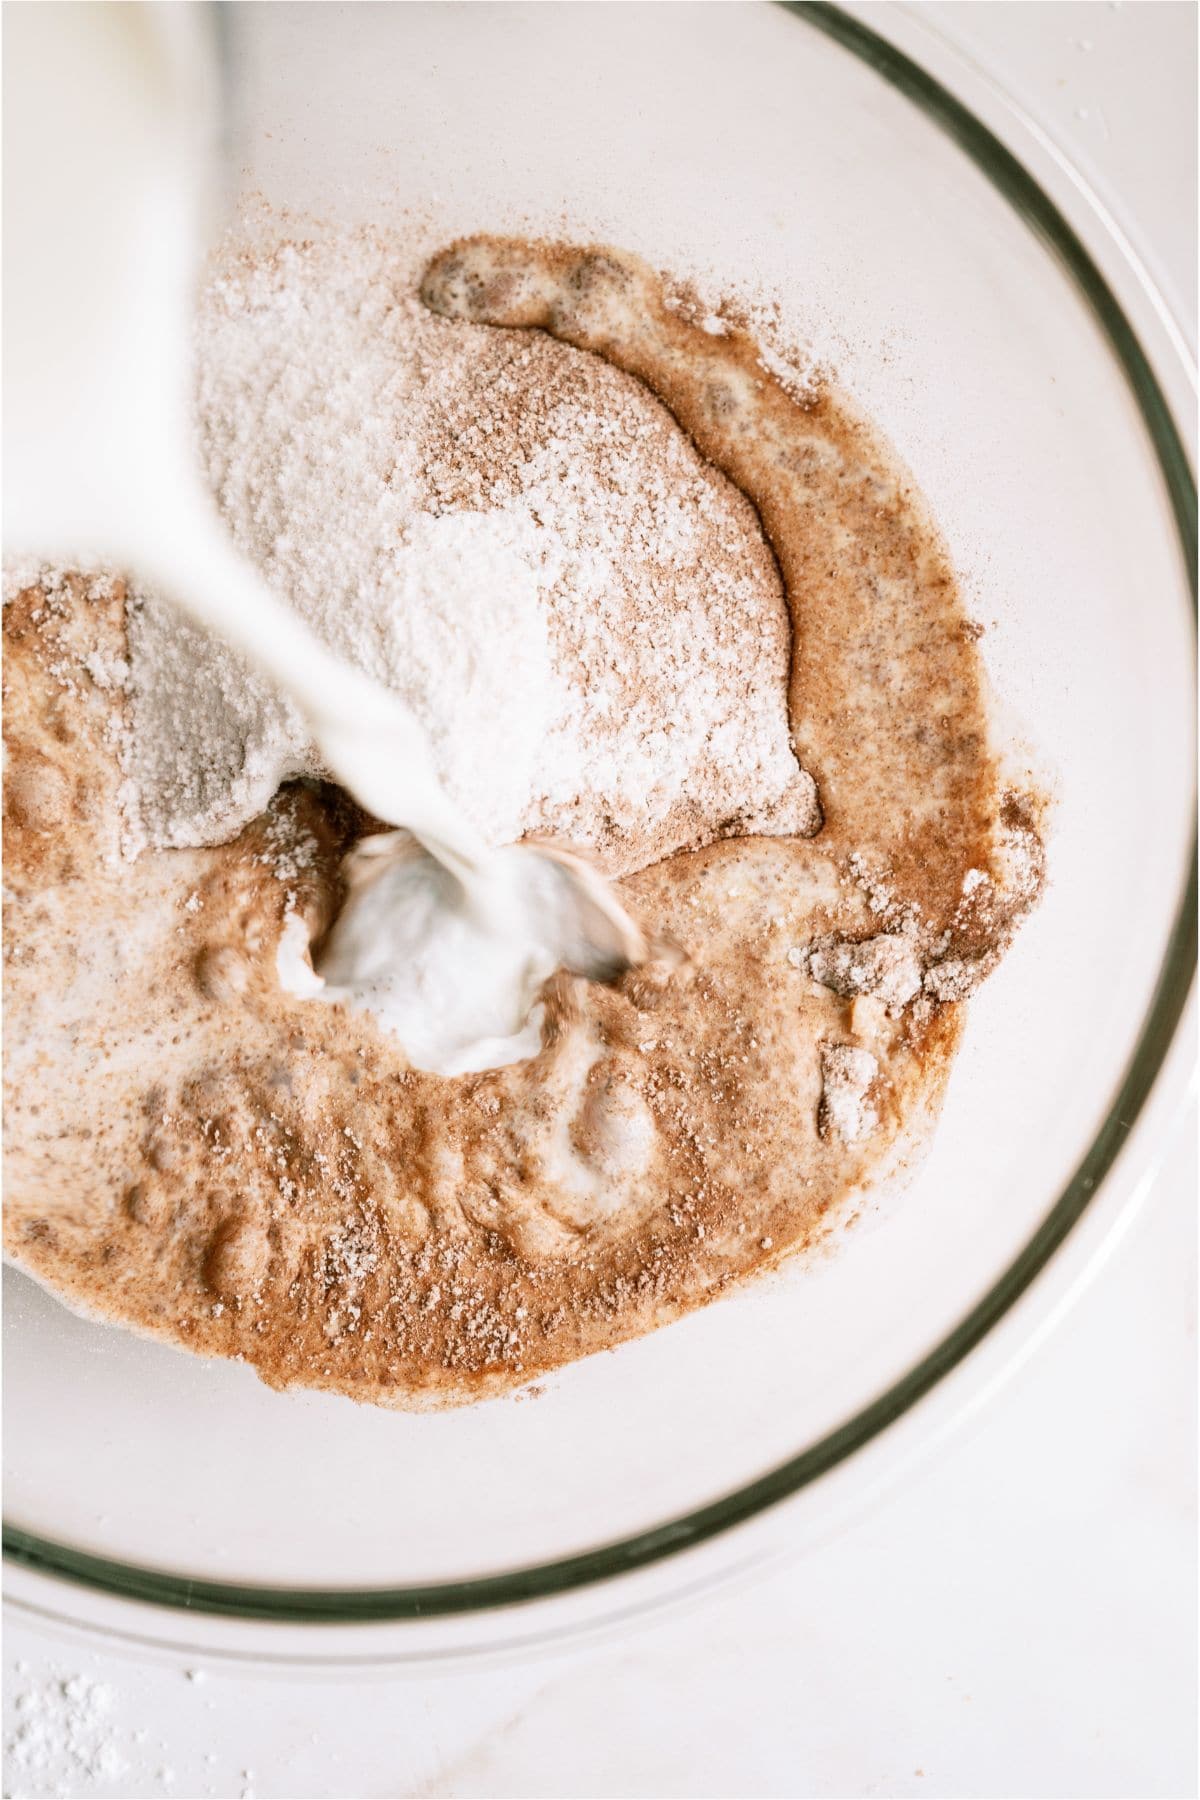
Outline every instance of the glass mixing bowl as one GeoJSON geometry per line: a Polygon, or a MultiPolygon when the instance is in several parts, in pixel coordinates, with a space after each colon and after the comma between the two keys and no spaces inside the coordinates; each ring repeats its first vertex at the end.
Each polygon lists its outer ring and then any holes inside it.
{"type": "MultiPolygon", "coordinates": [[[[470,230],[520,230],[613,241],[673,270],[769,288],[793,329],[834,356],[843,379],[903,452],[941,521],[963,574],[998,697],[1056,795],[1046,899],[977,1000],[932,1151],[911,1187],[823,1254],[642,1341],[564,1371],[538,1395],[430,1417],[373,1411],[330,1396],[269,1393],[245,1367],[201,1361],[72,1316],[23,1277],[6,1272],[6,1545],[13,1602],[133,1640],[250,1657],[401,1661],[503,1647],[624,1617],[826,1533],[991,1387],[1056,1315],[1146,1186],[1188,1059],[1178,1027],[1192,970],[1192,480],[1172,415],[1190,419],[1191,395],[1163,307],[1060,160],[985,81],[927,40],[919,66],[853,16],[823,6],[280,4],[226,9],[237,171],[244,192],[305,217],[399,226],[413,208],[445,239],[470,230]]],[[[892,8],[886,30],[916,45],[921,33],[892,8]]]]}

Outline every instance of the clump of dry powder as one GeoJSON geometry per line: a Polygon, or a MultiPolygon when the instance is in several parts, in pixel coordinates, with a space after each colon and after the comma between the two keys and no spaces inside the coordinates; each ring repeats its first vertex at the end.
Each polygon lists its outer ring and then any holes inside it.
{"type": "MultiPolygon", "coordinates": [[[[199,431],[208,474],[231,533],[272,584],[340,654],[402,694],[427,727],[444,783],[493,843],[544,830],[592,846],[616,872],[733,831],[813,832],[820,821],[814,787],[789,748],[785,700],[791,635],[778,575],[751,505],[701,457],[649,390],[611,366],[539,334],[449,323],[426,312],[415,295],[415,270],[397,239],[363,233],[281,245],[267,255],[229,252],[214,266],[199,317],[199,431]]],[[[131,845],[188,846],[225,840],[262,809],[282,779],[320,769],[292,706],[234,656],[150,594],[134,592],[130,607],[125,799],[131,845]]]]}

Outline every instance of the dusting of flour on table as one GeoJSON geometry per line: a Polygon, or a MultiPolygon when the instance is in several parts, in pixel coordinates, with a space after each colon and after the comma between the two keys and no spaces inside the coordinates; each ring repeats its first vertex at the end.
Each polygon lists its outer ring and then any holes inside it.
{"type": "MultiPolygon", "coordinates": [[[[129,1762],[118,1743],[110,1718],[114,1702],[114,1688],[80,1673],[53,1674],[40,1679],[22,1679],[15,1696],[15,1723],[5,1742],[6,1792],[13,1781],[57,1777],[57,1792],[66,1792],[61,1779],[69,1779],[73,1793],[83,1785],[115,1782],[129,1771],[129,1762]]],[[[16,1674],[28,1676],[23,1666],[16,1674]]]]}

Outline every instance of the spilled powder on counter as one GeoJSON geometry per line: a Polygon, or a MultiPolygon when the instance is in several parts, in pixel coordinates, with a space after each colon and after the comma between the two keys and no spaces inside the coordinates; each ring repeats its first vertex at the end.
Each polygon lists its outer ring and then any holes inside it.
{"type": "Polygon", "coordinates": [[[24,1682],[15,1696],[16,1723],[5,1743],[6,1776],[9,1787],[18,1779],[51,1777],[60,1783],[65,1775],[76,1792],[80,1783],[113,1782],[129,1770],[128,1760],[119,1747],[110,1716],[115,1698],[112,1687],[77,1673],[24,1682]]]}
{"type": "MultiPolygon", "coordinates": [[[[134,1791],[169,1796],[177,1791],[179,1776],[169,1759],[168,1738],[161,1733],[168,1720],[152,1711],[155,1728],[135,1723],[134,1694],[120,1690],[112,1683],[51,1662],[35,1670],[25,1659],[16,1659],[7,1670],[7,1726],[4,1742],[4,1794],[13,1796],[108,1794],[134,1791]]],[[[217,1787],[211,1782],[187,1791],[209,1795],[234,1791],[228,1780],[217,1787]]],[[[205,1683],[207,1673],[200,1667],[182,1671],[189,1687],[205,1683]]],[[[214,1752],[203,1759],[211,1766],[219,1760],[214,1752]]]]}

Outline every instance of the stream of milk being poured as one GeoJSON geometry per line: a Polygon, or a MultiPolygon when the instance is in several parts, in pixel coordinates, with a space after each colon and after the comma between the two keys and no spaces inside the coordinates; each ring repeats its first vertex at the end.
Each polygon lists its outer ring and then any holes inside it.
{"type": "Polygon", "coordinates": [[[5,58],[6,203],[10,278],[6,295],[6,510],[10,542],[43,555],[58,552],[133,569],[257,664],[298,704],[329,770],[373,816],[408,828],[365,843],[349,867],[349,900],[329,936],[327,984],[313,972],[291,927],[279,965],[281,978],[295,993],[368,1007],[397,1033],[412,1061],[445,1074],[519,1059],[537,1051],[539,1036],[531,1011],[540,983],[562,963],[588,975],[609,976],[642,953],[642,936],[601,882],[573,859],[522,846],[492,853],[443,792],[422,729],[399,698],[331,655],[311,629],[274,597],[225,536],[190,460],[190,325],[199,255],[207,101],[198,73],[210,66],[193,9],[132,8],[100,3],[84,8],[24,7],[11,19],[5,58]]]}

